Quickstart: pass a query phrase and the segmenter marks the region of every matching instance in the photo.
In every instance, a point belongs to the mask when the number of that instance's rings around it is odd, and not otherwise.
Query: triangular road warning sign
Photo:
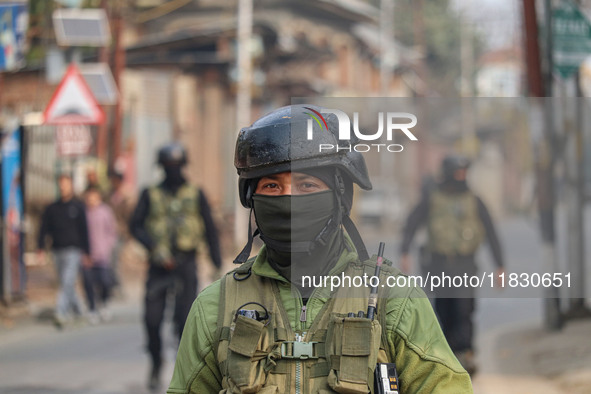
[[[44,122],[47,124],[102,124],[105,120],[105,115],[79,71],[73,62],[69,67],[64,77],[57,88],[44,113]]]

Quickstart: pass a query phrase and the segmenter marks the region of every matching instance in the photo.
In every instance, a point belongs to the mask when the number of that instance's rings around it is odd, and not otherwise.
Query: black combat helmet
[[[453,180],[456,171],[462,169],[466,169],[469,167],[470,163],[469,159],[463,155],[459,155],[455,154],[446,156],[442,161],[441,167],[444,180]]]
[[[295,171],[321,167],[334,166],[352,181],[365,190],[371,190],[372,186],[363,156],[350,148],[356,140],[338,140],[338,120],[335,114],[329,113],[322,114],[322,108],[310,105],[293,105],[280,108],[260,118],[250,126],[242,129],[237,139],[234,162],[239,176],[239,193],[242,206],[251,207],[251,201],[253,184],[249,180],[287,171]],[[311,119],[313,139],[308,139],[308,123]],[[333,149],[320,149],[320,143],[325,147],[332,146]]]
[[[335,193],[339,207],[335,217],[319,234],[328,234],[342,223],[351,237],[362,260],[368,259],[364,243],[349,216],[352,200],[353,182],[366,190],[371,190],[372,186],[364,159],[361,153],[354,151],[352,147],[357,141],[351,132],[352,138],[344,140],[338,138],[339,124],[337,116],[331,112],[323,113],[323,108],[311,105],[292,105],[280,108],[260,118],[250,126],[242,129],[237,139],[234,162],[239,176],[239,194],[241,203],[245,207],[252,208],[252,197],[256,188],[256,180],[265,176],[288,171],[297,171],[330,167],[335,168],[336,188]],[[249,242],[234,262],[239,263],[246,261],[252,244],[252,234],[249,233]],[[349,199],[343,197],[349,194]]]
[[[174,166],[178,165],[182,166],[187,164],[187,156],[186,149],[180,143],[176,142],[172,142],[165,145],[159,149],[157,163],[165,167],[168,166]]]

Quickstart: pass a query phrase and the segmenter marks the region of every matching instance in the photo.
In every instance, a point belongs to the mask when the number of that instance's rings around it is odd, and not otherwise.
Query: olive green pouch
[[[328,378],[328,385],[337,392],[354,394],[370,392],[373,388],[373,374],[377,360],[381,336],[381,327],[379,321],[356,317],[346,317],[340,314],[333,314],[327,330],[326,349],[330,370]]]
[[[228,348],[229,349],[227,362],[228,374],[242,393],[257,392],[261,388],[265,380],[265,374],[259,361],[267,354],[263,351],[266,347],[266,326],[261,322],[241,315],[237,315],[234,324]]]
[[[233,334],[229,344],[229,349],[234,352],[247,357],[253,357],[259,343],[259,340],[263,332],[264,324],[254,319],[246,317],[242,315],[237,315]]]

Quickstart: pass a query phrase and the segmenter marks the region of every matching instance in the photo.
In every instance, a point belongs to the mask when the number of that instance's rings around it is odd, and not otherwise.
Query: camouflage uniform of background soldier
[[[494,260],[500,273],[504,266],[499,242],[489,213],[483,202],[468,187],[465,176],[470,162],[466,157],[452,155],[445,158],[442,162],[442,171],[443,179],[439,185],[423,192],[423,198],[410,214],[405,226],[400,250],[404,269],[408,269],[408,252],[416,230],[423,225],[427,225],[428,239],[427,245],[422,247],[421,262],[423,273],[430,272],[432,276],[444,273],[449,276],[466,274],[471,275],[476,274],[475,254],[486,235],[489,242]],[[468,372],[476,373],[476,366],[474,356],[472,316],[475,308],[474,289],[470,288],[452,289],[448,288],[435,291],[435,307],[444,333],[450,346]]]
[[[162,343],[160,330],[164,316],[167,294],[171,291],[175,293],[174,325],[179,339],[182,333],[186,318],[197,293],[196,258],[196,251],[202,237],[206,238],[212,263],[219,269],[221,263],[218,237],[207,199],[202,190],[187,183],[182,173],[182,169],[187,163],[186,151],[180,144],[172,143],[161,148],[158,154],[158,163],[164,168],[165,176],[164,182],[143,191],[130,221],[130,232],[149,251],[149,269],[146,287],[145,302],[145,324],[148,341],[148,349],[152,362],[148,385],[152,389],[158,389],[162,360]]]
[[[428,300],[420,289],[414,287],[391,289],[382,287],[375,320],[348,316],[349,312],[366,311],[368,304],[369,288],[339,288],[331,295],[329,287],[304,287],[300,275],[339,275],[360,276],[374,273],[377,258],[368,258],[363,242],[349,216],[352,207],[354,183],[367,190],[372,187],[361,153],[345,151],[318,153],[318,143],[349,145],[350,141],[337,141],[335,134],[339,124],[335,115],[326,116],[327,130],[313,124],[314,139],[308,142],[306,135],[309,107],[320,112],[318,107],[289,106],[271,112],[240,132],[236,146],[235,163],[239,176],[239,195],[243,206],[252,210],[258,230],[253,234],[249,231],[249,243],[236,259],[240,266],[204,290],[193,305],[180,344],[173,377],[167,393],[367,393],[373,390],[374,370],[377,362],[396,362],[403,393],[472,393],[470,377],[452,354]],[[260,233],[264,245],[254,258],[248,259],[253,236]],[[382,277],[401,274],[388,263],[382,269]]]

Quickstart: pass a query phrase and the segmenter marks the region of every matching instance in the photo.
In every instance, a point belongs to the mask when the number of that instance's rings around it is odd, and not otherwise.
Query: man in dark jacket
[[[48,206],[43,214],[38,240],[38,255],[43,260],[46,239],[49,235],[52,241],[52,249],[60,283],[60,288],[57,300],[55,322],[59,329],[68,321],[72,314],[78,318],[81,314],[81,305],[75,287],[80,267],[83,259],[87,259],[89,254],[89,246],[88,231],[84,204],[74,197],[71,177],[67,175],[61,175],[58,180],[60,198]]]
[[[218,237],[207,198],[202,190],[188,183],[181,172],[188,160],[184,147],[177,143],[172,143],[160,149],[157,162],[164,168],[165,176],[164,182],[143,191],[130,221],[130,233],[148,250],[150,264],[146,288],[145,303],[145,323],[148,340],[148,348],[152,361],[152,366],[148,386],[155,391],[159,386],[159,378],[162,362],[160,329],[164,315],[167,292],[175,291],[175,301],[174,324],[179,340],[188,314],[197,293],[196,252],[200,242],[204,237],[207,242],[211,259],[218,269],[221,265]]]
[[[475,253],[486,236],[489,243],[498,274],[502,273],[504,265],[500,244],[489,213],[482,200],[471,191],[466,182],[466,176],[469,163],[468,159],[462,156],[450,155],[442,161],[442,182],[430,190],[424,192],[421,200],[408,217],[404,230],[400,251],[402,256],[402,270],[408,272],[409,268],[408,252],[415,233],[420,226],[427,225],[428,241],[423,253],[421,264],[424,271],[434,275],[445,273],[449,275],[474,275],[476,271]],[[445,335],[452,350],[469,373],[476,372],[473,348],[473,329],[472,316],[475,306],[473,288],[454,289],[446,288],[435,292],[435,308]]]

